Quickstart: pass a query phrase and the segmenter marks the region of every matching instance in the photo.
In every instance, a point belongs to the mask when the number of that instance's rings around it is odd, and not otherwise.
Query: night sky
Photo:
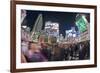
[[[44,26],[46,21],[56,22],[59,23],[59,24],[60,29],[59,27],[60,31],[59,29],[61,35],[62,33],[64,37],[65,35],[65,30],[68,30],[72,28],[70,27],[75,27],[76,31],[78,31],[78,29],[75,24],[75,19],[77,14],[79,14],[79,13],[65,12],[57,12],[53,11],[55,12],[51,11],[36,11],[32,10],[31,12],[31,10],[27,10],[27,15],[23,23],[23,25],[26,25],[31,28],[32,31],[32,29],[39,14],[42,14],[43,18],[43,26]],[[90,13],[85,13],[88,17],[87,18],[90,23],[90,21],[89,18],[90,20],[89,14]]]

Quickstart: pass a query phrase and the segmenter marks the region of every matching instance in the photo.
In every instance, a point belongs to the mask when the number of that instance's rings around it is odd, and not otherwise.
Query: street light
[[[25,25],[23,25],[22,28],[26,29],[28,27]]]

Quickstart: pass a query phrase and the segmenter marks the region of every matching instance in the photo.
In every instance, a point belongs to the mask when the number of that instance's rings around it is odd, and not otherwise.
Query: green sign
[[[87,30],[87,26],[85,25],[87,25],[87,21],[85,17],[86,16],[82,16],[76,21],[76,25],[77,25],[80,32],[83,32]]]

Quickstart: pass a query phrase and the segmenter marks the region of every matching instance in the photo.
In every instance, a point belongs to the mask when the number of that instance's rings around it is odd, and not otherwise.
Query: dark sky
[[[53,11],[55,12],[51,11],[36,11],[32,10],[31,12],[31,10],[27,10],[27,15],[23,24],[29,26],[32,30],[34,23],[35,25],[35,22],[39,14],[42,14],[43,18],[43,24],[44,26],[46,21],[57,22],[59,23],[59,28],[60,26],[59,30],[60,28],[60,33],[64,35],[65,35],[65,30],[71,29],[71,27],[75,27],[76,31],[78,30],[75,24],[75,18],[78,13],[66,12],[57,12]],[[88,16],[89,15],[89,13],[84,13]],[[88,17],[88,21],[89,21],[89,17]]]

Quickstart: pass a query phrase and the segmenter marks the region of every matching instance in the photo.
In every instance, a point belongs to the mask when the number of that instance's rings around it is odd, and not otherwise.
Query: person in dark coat
[[[44,43],[44,45],[42,42],[41,47],[42,49],[41,50],[42,54],[46,57],[48,61],[51,61],[51,48],[47,45],[49,44]]]
[[[86,55],[86,48],[83,42],[82,44],[80,44],[79,57],[80,60],[84,60]]]
[[[52,58],[53,61],[63,61],[65,58],[65,50],[63,46],[63,44],[58,44],[60,45],[55,45],[53,49],[53,53]]]

